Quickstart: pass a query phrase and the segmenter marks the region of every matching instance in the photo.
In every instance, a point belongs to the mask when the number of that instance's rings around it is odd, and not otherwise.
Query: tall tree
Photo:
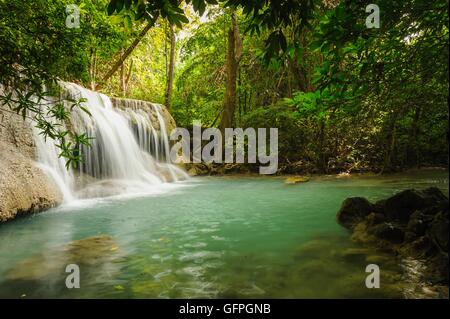
[[[168,33],[169,31],[170,47],[170,55],[167,72],[166,88],[165,99],[165,103],[166,107],[170,110],[171,104],[171,100],[172,96],[174,79],[175,67],[175,63],[176,41],[176,36],[174,26],[173,24],[169,24],[169,28]]]
[[[224,132],[225,128],[229,128],[233,126],[236,103],[237,80],[239,64],[242,57],[242,42],[235,12],[233,12],[231,16],[231,26],[228,32],[228,43],[226,65],[226,71],[227,77],[223,111],[220,126],[221,131]]]
[[[129,82],[131,75],[133,67],[133,59],[131,59],[130,64],[128,68],[128,70],[126,70],[126,63],[122,64],[120,74],[120,86],[123,98],[124,97],[128,96],[127,95],[128,90]]]

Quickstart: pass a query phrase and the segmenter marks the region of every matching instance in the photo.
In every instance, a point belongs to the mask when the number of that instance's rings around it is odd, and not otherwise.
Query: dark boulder
[[[369,228],[369,233],[370,233],[380,239],[388,241],[392,243],[402,243],[404,239],[404,231],[399,227],[391,223],[390,223],[385,222],[378,225]]]
[[[449,260],[448,256],[449,242],[449,205],[448,198],[438,189],[434,187],[420,191],[412,190],[402,191],[387,199],[379,201],[374,204],[363,198],[349,198],[344,201],[337,215],[338,223],[353,231],[352,239],[380,248],[387,249],[394,253],[403,256],[421,259],[426,262],[427,267],[423,275],[428,281],[448,285],[448,272]]]
[[[448,199],[442,192],[439,188],[435,187],[430,187],[422,191],[422,193],[427,200],[427,205],[432,205],[430,204],[435,203],[443,201],[448,201]]]
[[[433,216],[440,212],[445,211],[449,209],[449,203],[448,199],[446,199],[440,201],[434,205],[429,207],[427,207],[422,210],[423,214]]]
[[[373,206],[373,208],[374,212],[384,214],[386,201],[387,200],[383,199],[376,202]]]
[[[373,212],[369,214],[366,219],[367,221],[368,226],[378,225],[386,220],[384,214],[380,213]]]
[[[409,256],[416,258],[422,259],[432,257],[436,255],[438,251],[436,247],[430,239],[426,235],[418,238],[411,242],[405,244],[400,248],[400,252],[404,255]]]
[[[447,200],[444,194],[438,189],[434,187],[421,191],[411,190],[406,190],[396,194],[385,201],[384,206],[384,212],[389,220],[395,220],[400,222],[407,223],[412,213],[416,211],[436,205],[440,202]]]
[[[349,229],[351,229],[357,224],[365,219],[373,210],[373,206],[367,199],[360,197],[354,197],[352,198],[347,198],[342,204],[340,209],[337,214],[337,222],[341,225]]]
[[[431,222],[433,219],[433,217],[423,213],[422,211],[416,211],[411,215],[405,230],[405,242],[411,242],[424,235]]]
[[[435,215],[429,229],[427,230],[427,234],[431,239],[434,243],[440,250],[448,255],[449,243],[449,213],[448,209],[445,211],[443,211]]]
[[[448,286],[449,284],[449,258],[448,253],[440,252],[433,258],[432,262],[428,263],[429,264],[428,268],[429,272],[432,277],[432,280],[438,283],[441,283]]]

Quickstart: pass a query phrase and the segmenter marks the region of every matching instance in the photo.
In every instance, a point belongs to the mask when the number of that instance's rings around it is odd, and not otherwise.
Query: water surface
[[[351,242],[349,233],[335,222],[336,213],[343,199],[352,196],[363,196],[373,201],[386,197],[403,189],[436,186],[444,190],[448,197],[448,173],[443,171],[423,171],[414,173],[386,176],[320,177],[303,184],[287,185],[279,177],[200,178],[183,183],[163,194],[133,198],[115,198],[86,201],[74,206],[60,207],[29,217],[21,218],[0,226],[0,297],[26,298],[30,297],[91,298],[369,298],[442,297],[441,292],[427,285],[420,277],[422,264],[418,261],[397,259],[387,253],[368,249]],[[381,267],[381,289],[367,289],[365,285],[365,266],[374,262]],[[81,289],[67,289],[65,283],[65,267],[71,263],[79,265],[81,273]]]

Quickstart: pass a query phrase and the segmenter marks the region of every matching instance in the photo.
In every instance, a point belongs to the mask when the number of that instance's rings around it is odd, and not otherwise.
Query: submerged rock
[[[41,254],[35,255],[20,262],[13,267],[7,274],[7,280],[43,281],[48,280],[50,277],[54,280],[65,274],[65,269],[68,264],[76,264],[82,269],[88,268],[92,270],[100,271],[108,265],[114,258],[117,255],[118,247],[112,237],[105,235],[101,235],[74,241],[64,246],[48,250]]]
[[[427,235],[439,249],[443,252],[448,254],[449,244],[449,212],[448,208],[444,211],[440,212],[434,216],[430,226],[427,230]]]
[[[302,176],[292,176],[294,177],[290,177],[286,178],[285,183],[286,184],[296,184],[308,182],[310,179],[308,177]]]
[[[448,198],[438,189],[434,187],[422,191],[412,190],[406,190],[396,194],[385,200],[373,204],[364,198],[349,198],[345,200],[337,214],[338,223],[351,230],[353,240],[391,251],[402,256],[416,258],[424,260],[427,266],[424,275],[431,280],[438,283],[448,285],[449,211]]]
[[[362,261],[366,259],[368,254],[370,253],[370,250],[367,248],[349,248],[345,250],[344,250],[342,254],[343,258],[344,258],[350,261]]]
[[[378,225],[372,226],[374,227],[369,228],[369,232],[374,235],[374,236],[383,240],[386,240],[393,243],[399,243],[403,242],[404,238],[404,233],[402,229],[395,225],[391,223],[386,223],[386,222]]]
[[[337,214],[337,222],[343,226],[347,228],[351,229],[358,223],[365,219],[373,210],[373,206],[367,199],[360,197],[354,197],[352,198],[347,198],[342,204],[340,209]]]
[[[368,255],[365,260],[366,260],[367,263],[371,263],[380,264],[384,263],[389,262],[390,258],[384,255]]]

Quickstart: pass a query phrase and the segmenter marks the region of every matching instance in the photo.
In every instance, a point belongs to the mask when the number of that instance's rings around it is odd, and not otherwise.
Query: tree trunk
[[[238,68],[242,55],[242,44],[240,36],[235,13],[232,13],[232,25],[228,33],[228,43],[226,63],[226,70],[227,74],[225,96],[223,112],[220,127],[221,132],[224,133],[225,129],[233,127],[234,117],[236,105],[236,96]]]
[[[318,145],[318,158],[317,167],[322,174],[323,172],[323,174],[327,172],[327,159],[325,153],[325,135],[326,137],[325,131],[326,127],[325,126],[325,119],[321,119],[319,124]]]
[[[176,41],[176,37],[173,24],[172,23],[169,27],[170,45],[170,59],[167,72],[166,92],[165,95],[165,103],[166,107],[170,110],[171,106],[171,101],[173,89],[174,76],[175,70],[175,61]]]
[[[94,47],[94,49],[91,49],[91,53],[89,69],[90,81],[90,86],[92,90],[95,90],[96,84],[96,79],[97,59],[97,51]]]
[[[394,113],[391,118],[388,129],[386,141],[387,141],[384,157],[382,170],[381,170],[380,174],[382,174],[388,171],[392,171],[392,155],[394,151],[395,145],[396,129],[396,125],[398,113]]]
[[[131,59],[130,65],[128,70],[128,74],[126,75],[125,82],[124,92],[124,96],[126,96],[128,91],[129,86],[129,82],[131,77],[133,66],[133,59]]]
[[[407,160],[409,165],[412,165],[418,168],[420,167],[419,144],[419,123],[421,116],[421,107],[417,106],[415,109],[413,120],[411,127],[411,130],[409,138],[409,144],[407,152]]]
[[[122,64],[120,67],[120,87],[122,92],[122,96],[125,97],[126,84],[125,83],[125,64]]]
[[[118,70],[127,58],[133,51],[144,37],[153,25],[153,23],[148,23],[133,42],[127,49],[119,59],[102,79],[102,83],[96,87],[98,88],[96,89],[100,89],[103,84]]]

